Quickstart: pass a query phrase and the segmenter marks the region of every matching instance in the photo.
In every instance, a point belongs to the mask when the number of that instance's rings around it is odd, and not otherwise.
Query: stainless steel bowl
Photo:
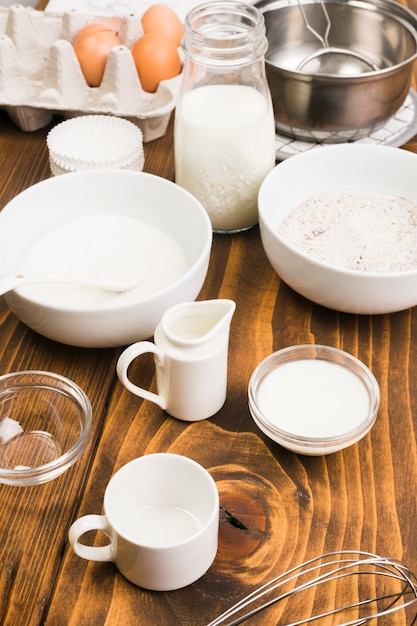
[[[377,70],[370,68],[358,73],[327,73],[308,64],[308,71],[300,67],[304,59],[323,46],[315,35],[307,28],[299,2],[301,3],[308,23],[320,34],[325,34],[326,20],[320,0],[261,0],[255,4],[264,14],[269,47],[266,57],[266,70],[274,107],[277,132],[299,139],[325,143],[343,142],[360,139],[379,127],[401,107],[409,91],[413,63],[417,56],[417,15],[393,0],[323,0],[331,24],[328,40],[331,46],[347,48],[370,59],[377,66]]]

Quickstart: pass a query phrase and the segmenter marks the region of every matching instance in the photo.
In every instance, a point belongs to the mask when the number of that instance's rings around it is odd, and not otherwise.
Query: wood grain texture
[[[156,406],[127,392],[116,379],[115,364],[121,349],[91,350],[67,347],[48,340],[25,328],[0,299],[0,374],[22,369],[45,369],[69,376],[85,390],[93,405],[93,435],[87,451],[74,467],[50,484],[26,489],[0,486],[0,625],[5,626],[160,626],[204,626],[250,590],[304,560],[331,550],[362,549],[401,559],[417,573],[417,308],[390,315],[358,316],[339,313],[314,304],[292,291],[272,270],[263,252],[258,227],[245,233],[227,236],[215,235],[208,275],[198,299],[232,298],[237,304],[230,332],[228,395],[224,406],[212,419],[196,423],[186,423],[173,419]],[[188,588],[168,593],[146,592],[126,581],[111,563],[91,563],[77,557],[68,547],[67,534],[71,522],[83,514],[101,513],[106,484],[117,469],[139,455],[166,450],[190,456],[209,469],[217,483],[221,502],[218,556],[207,574]],[[381,387],[381,407],[375,426],[363,440],[341,452],[323,457],[309,457],[293,454],[266,438],[257,428],[250,415],[247,400],[247,384],[256,365],[270,353],[286,346],[304,343],[324,344],[341,348],[360,358],[374,373]],[[26,134],[14,127],[4,113],[0,113],[0,209],[18,192],[50,175],[45,140],[48,129]],[[342,588],[335,588],[323,598],[313,597],[277,606],[250,621],[251,625],[273,626],[294,620],[301,605],[313,609],[314,602],[330,603],[341,598]],[[174,180],[172,119],[165,137],[145,146],[145,170]],[[155,391],[153,360],[146,357],[136,360],[131,369],[132,379]],[[101,534],[91,534],[85,540],[98,546],[107,540]],[[389,626],[406,625],[405,616],[390,617]],[[417,153],[417,137],[403,147]],[[402,3],[417,10],[417,0]],[[353,586],[350,591],[353,600],[358,590]]]

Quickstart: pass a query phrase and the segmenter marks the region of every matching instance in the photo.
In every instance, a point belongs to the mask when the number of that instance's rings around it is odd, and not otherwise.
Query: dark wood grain
[[[23,369],[44,369],[63,374],[78,383],[90,397],[94,411],[92,439],[85,454],[73,468],[50,484],[25,489],[0,485],[0,624],[7,626],[120,626],[131,625],[203,626],[249,590],[310,557],[336,549],[362,549],[401,559],[417,572],[417,436],[417,308],[390,315],[359,316],[337,313],[314,304],[292,291],[274,273],[263,252],[257,227],[245,233],[227,236],[215,235],[208,275],[199,298],[232,298],[237,304],[230,335],[228,395],[224,407],[212,419],[192,424],[174,420],[154,405],[127,392],[115,377],[115,363],[121,349],[93,350],[68,347],[42,338],[19,322],[0,298],[0,374]],[[74,555],[67,545],[67,530],[74,519],[86,513],[101,513],[104,491],[111,476],[121,465],[140,455],[157,451],[173,451],[192,457],[210,470],[218,485],[221,502],[219,551],[207,575],[186,589],[168,593],[145,592],[125,580],[112,564],[87,562]],[[304,342],[340,347],[360,358],[375,374],[381,387],[381,408],[374,429],[359,443],[328,457],[305,457],[289,452],[265,438],[252,421],[247,405],[247,385],[253,369],[268,354],[283,347]],[[45,139],[48,128],[32,133],[21,132],[0,112],[0,208],[19,192],[50,175]],[[145,146],[145,171],[174,179],[172,119],[166,136]],[[275,607],[249,623],[270,626],[292,620],[298,608],[293,604]],[[152,359],[144,359],[134,363],[131,375],[155,391]],[[406,625],[405,616],[391,617],[389,625]],[[417,136],[402,148],[417,153]],[[100,545],[105,539],[98,534],[87,539]],[[416,11],[417,1],[411,0],[407,4]]]

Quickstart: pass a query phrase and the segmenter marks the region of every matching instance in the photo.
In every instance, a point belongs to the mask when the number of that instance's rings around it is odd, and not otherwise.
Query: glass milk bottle
[[[215,0],[198,6],[191,10],[185,18],[183,43],[184,59],[183,79],[176,108],[174,141],[175,153],[175,181],[198,198],[207,211],[215,232],[236,232],[250,228],[258,222],[257,196],[260,184],[266,175],[275,165],[275,127],[271,98],[266,78],[264,57],[267,47],[263,15],[252,5],[232,0]]]

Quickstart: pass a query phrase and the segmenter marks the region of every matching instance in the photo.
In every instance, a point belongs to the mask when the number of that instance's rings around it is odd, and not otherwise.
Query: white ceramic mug
[[[104,515],[86,515],[75,521],[69,530],[69,542],[75,553],[82,558],[89,560],[114,562],[122,575],[138,586],[155,591],[168,591],[181,588],[195,582],[209,569],[217,553],[219,521],[219,496],[215,481],[207,470],[190,458],[172,453],[156,453],[140,457],[128,463],[114,474],[106,489],[104,499]],[[91,530],[102,530],[110,539],[109,545],[97,547],[84,545],[79,541],[82,535]]]
[[[163,316],[155,331],[154,342],[143,341],[132,344],[120,355],[116,368],[119,379],[130,392],[156,403],[174,417],[187,421],[197,421],[210,417],[220,410],[226,400],[229,331],[231,320],[236,306],[235,301],[224,299],[182,303],[171,307]],[[157,394],[144,389],[131,382],[128,375],[128,369],[133,360],[139,356],[149,352],[154,354],[156,372]]]

